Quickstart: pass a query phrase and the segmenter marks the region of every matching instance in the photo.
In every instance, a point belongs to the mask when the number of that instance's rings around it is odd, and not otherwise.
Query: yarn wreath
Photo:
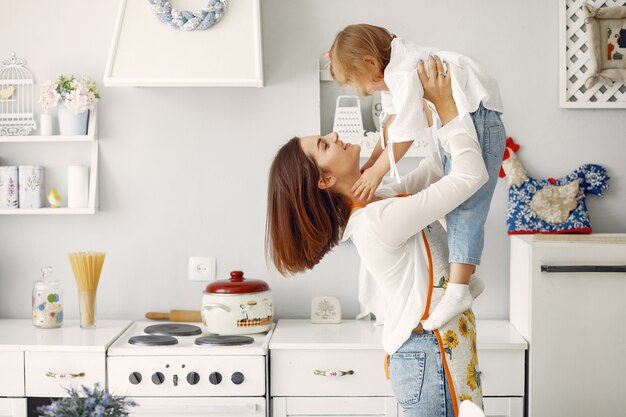
[[[168,0],[148,0],[151,5],[152,10],[162,22],[174,28],[190,31],[195,30],[205,30],[221,21],[227,7],[227,0],[208,0],[208,6],[201,10],[189,11],[174,9]]]

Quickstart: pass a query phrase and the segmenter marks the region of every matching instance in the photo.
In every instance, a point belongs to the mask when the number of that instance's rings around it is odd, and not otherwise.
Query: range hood
[[[201,86],[252,87],[263,87],[261,40],[260,0],[233,0],[228,3],[228,7],[221,21],[208,29],[188,31],[171,27],[161,21],[153,11],[149,0],[121,0],[118,16],[103,80],[104,85],[108,87],[131,86],[158,87]],[[197,10],[206,6],[208,0],[169,0],[173,7],[183,10]]]

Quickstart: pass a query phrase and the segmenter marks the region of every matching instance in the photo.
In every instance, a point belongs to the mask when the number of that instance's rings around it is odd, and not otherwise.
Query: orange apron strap
[[[389,364],[390,356],[387,354],[385,355],[384,368],[386,380],[388,380],[390,379],[389,372]]]
[[[433,289],[434,287],[433,266],[432,257],[428,241],[425,234],[423,230],[421,231],[426,250],[428,259],[429,269],[429,290],[426,303],[424,314],[420,320],[424,320],[428,319],[430,307]]]
[[[441,357],[444,366],[445,374],[450,391],[451,399],[455,416],[458,416],[458,408],[457,397],[454,384],[445,354],[443,342],[439,330],[433,330],[437,338]],[[429,276],[430,282],[426,308],[422,321],[427,318],[429,313],[432,294],[434,285],[433,274],[433,263],[430,248],[424,232],[422,231],[423,238],[428,258],[429,268]]]
[[[442,359],[444,367],[446,377],[450,391],[451,399],[455,416],[459,415],[457,397],[453,381],[448,364],[445,354],[443,342],[440,334],[439,330],[433,330],[437,338]]]

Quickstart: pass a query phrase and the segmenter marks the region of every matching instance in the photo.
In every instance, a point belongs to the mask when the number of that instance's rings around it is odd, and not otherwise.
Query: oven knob
[[[243,383],[244,379],[244,375],[240,372],[236,372],[232,374],[231,379],[231,380],[234,384],[239,385]]]
[[[163,383],[165,378],[164,379],[164,375],[160,372],[156,372],[152,375],[151,379],[152,381],[155,385],[159,385]]]
[[[194,372],[190,372],[187,376],[187,380],[189,384],[194,385],[195,385],[199,382],[200,378],[198,373]]]
[[[222,380],[222,375],[218,372],[212,372],[209,376],[209,380],[211,384],[216,385],[220,384],[220,383]]]
[[[131,384],[135,385],[139,384],[142,380],[142,376],[141,373],[137,372],[132,372],[129,376],[129,380],[131,383]]]

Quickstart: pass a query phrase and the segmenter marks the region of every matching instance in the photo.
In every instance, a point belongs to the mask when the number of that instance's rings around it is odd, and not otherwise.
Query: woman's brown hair
[[[364,56],[372,56],[377,62],[381,73],[385,69],[389,62],[391,54],[391,43],[395,36],[382,27],[366,24],[354,24],[347,27],[338,33],[330,50],[331,64],[331,73],[334,79],[340,84],[350,84],[356,86],[364,96],[371,95],[364,85],[367,80],[376,81],[382,74],[373,74],[363,61]]]
[[[294,137],[279,150],[270,168],[268,187],[268,201],[266,229],[266,254],[281,274],[293,274],[313,268],[339,241],[350,214],[349,203],[339,194],[327,189],[323,190],[317,186],[322,173],[318,166],[306,156],[300,144],[299,138]]]

